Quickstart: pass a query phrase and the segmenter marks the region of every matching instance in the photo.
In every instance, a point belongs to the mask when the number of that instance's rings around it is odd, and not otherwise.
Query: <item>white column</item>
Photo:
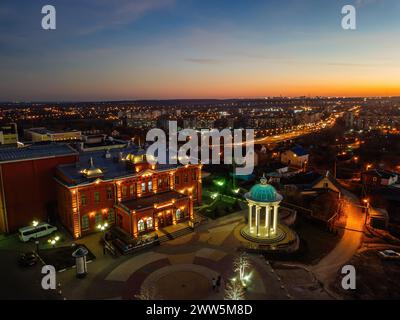
[[[256,209],[256,232],[258,237],[260,235],[259,231],[260,221],[260,209],[261,209],[257,204]]]
[[[273,226],[273,231],[275,235],[277,232],[278,215],[278,211],[279,205],[275,205],[274,207],[274,211]]]
[[[266,209],[265,218],[265,225],[267,236],[269,236],[270,232],[270,211],[271,207],[269,205],[264,209]]]
[[[252,211],[253,205],[249,204],[248,207],[249,205],[249,213],[248,222],[250,230],[251,233],[252,225]]]

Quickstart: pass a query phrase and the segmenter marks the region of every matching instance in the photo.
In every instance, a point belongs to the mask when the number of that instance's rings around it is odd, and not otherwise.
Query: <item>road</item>
[[[347,217],[346,227],[343,236],[335,248],[316,265],[310,268],[310,269],[321,282],[327,284],[336,277],[340,270],[354,255],[360,247],[362,243],[365,219],[365,215],[360,207],[360,200],[352,194],[346,191],[343,191],[344,201],[344,212],[346,213]]]

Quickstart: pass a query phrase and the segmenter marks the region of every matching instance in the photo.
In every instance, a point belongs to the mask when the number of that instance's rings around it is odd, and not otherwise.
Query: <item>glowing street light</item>
[[[97,229],[101,231],[105,231],[108,227],[108,223],[106,222],[103,224],[99,224],[97,227]]]
[[[32,226],[36,228],[38,226],[39,222],[36,220],[35,219],[32,223]]]
[[[60,237],[58,236],[56,236],[53,238],[48,239],[48,243],[52,245],[54,248],[56,244],[60,239]]]

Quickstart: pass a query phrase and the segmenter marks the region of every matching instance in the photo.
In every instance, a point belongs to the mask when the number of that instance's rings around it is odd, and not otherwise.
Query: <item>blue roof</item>
[[[279,194],[273,186],[266,183],[266,178],[262,178],[260,184],[257,184],[251,188],[250,192],[245,195],[246,199],[257,202],[268,203],[281,201],[283,197]]]
[[[54,144],[38,145],[32,145],[25,147],[12,147],[8,148],[8,147],[0,149],[0,163],[5,162],[10,162],[26,160],[34,159],[47,158],[69,155],[76,155],[79,153],[67,144],[62,144],[52,143]]]
[[[304,156],[309,154],[308,151],[301,146],[298,145],[294,147],[290,149],[290,150],[298,156]]]

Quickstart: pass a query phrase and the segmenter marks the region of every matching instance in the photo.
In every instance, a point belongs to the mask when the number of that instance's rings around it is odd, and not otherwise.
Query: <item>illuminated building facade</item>
[[[106,221],[111,225],[116,225],[135,237],[158,229],[166,226],[184,222],[193,221],[193,204],[201,202],[201,166],[197,165],[151,165],[147,162],[144,151],[131,146],[125,148],[112,150],[81,153],[79,163],[59,166],[56,173],[58,213],[62,222],[76,238],[78,238],[95,231],[97,226]]]

